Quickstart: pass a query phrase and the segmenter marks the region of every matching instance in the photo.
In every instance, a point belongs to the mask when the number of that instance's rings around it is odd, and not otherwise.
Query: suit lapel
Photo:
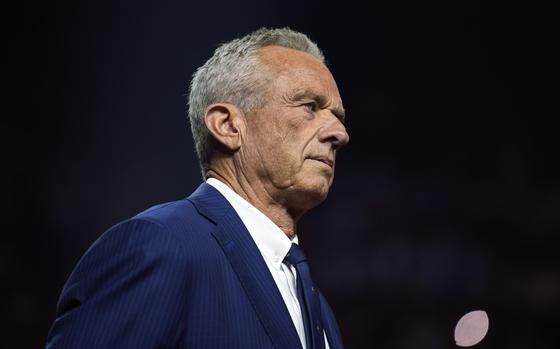
[[[223,250],[242,285],[244,290],[260,320],[275,347],[280,348],[301,348],[301,343],[285,304],[268,268],[259,250],[239,217],[229,203],[218,191],[208,184],[203,183],[188,199],[192,202],[200,213],[215,223],[217,227],[212,233]]]

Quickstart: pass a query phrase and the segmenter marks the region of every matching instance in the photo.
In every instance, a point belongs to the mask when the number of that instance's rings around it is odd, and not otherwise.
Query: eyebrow
[[[327,102],[327,97],[321,94],[315,92],[311,90],[301,90],[295,92],[289,99],[295,102],[306,100],[313,100],[317,102],[320,106],[324,106]],[[340,121],[344,123],[346,116],[345,111],[343,107],[337,107],[330,110]]]

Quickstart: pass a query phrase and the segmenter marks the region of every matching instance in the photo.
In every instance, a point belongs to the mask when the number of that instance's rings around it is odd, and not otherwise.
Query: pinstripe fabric
[[[301,344],[286,307],[258,249],[229,203],[211,186],[203,184],[188,199],[156,206],[108,230],[86,252],[70,276],[60,296],[55,320],[48,335],[47,348],[277,348],[300,348]],[[321,296],[321,304],[325,329],[331,348],[342,348],[336,322],[326,301]]]

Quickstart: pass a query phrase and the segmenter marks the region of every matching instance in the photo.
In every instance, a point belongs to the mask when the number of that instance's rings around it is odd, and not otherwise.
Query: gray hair
[[[304,34],[287,28],[270,29],[262,28],[243,37],[224,43],[217,47],[212,57],[194,73],[191,83],[188,101],[189,107],[189,118],[197,155],[200,163],[203,179],[206,179],[206,174],[213,148],[212,139],[204,123],[204,116],[206,108],[213,103],[231,103],[241,108],[245,113],[262,106],[267,82],[269,82],[263,74],[267,69],[259,59],[258,54],[259,49],[268,46],[280,46],[305,52],[310,54],[325,64],[324,56],[317,45]]]

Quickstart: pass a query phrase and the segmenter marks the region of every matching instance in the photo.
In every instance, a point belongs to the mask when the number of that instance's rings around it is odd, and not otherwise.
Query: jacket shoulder
[[[130,219],[133,220],[145,220],[170,229],[179,228],[187,224],[191,225],[198,223],[203,224],[208,220],[201,216],[190,201],[184,199],[176,201],[159,204],[151,207],[139,213]]]

